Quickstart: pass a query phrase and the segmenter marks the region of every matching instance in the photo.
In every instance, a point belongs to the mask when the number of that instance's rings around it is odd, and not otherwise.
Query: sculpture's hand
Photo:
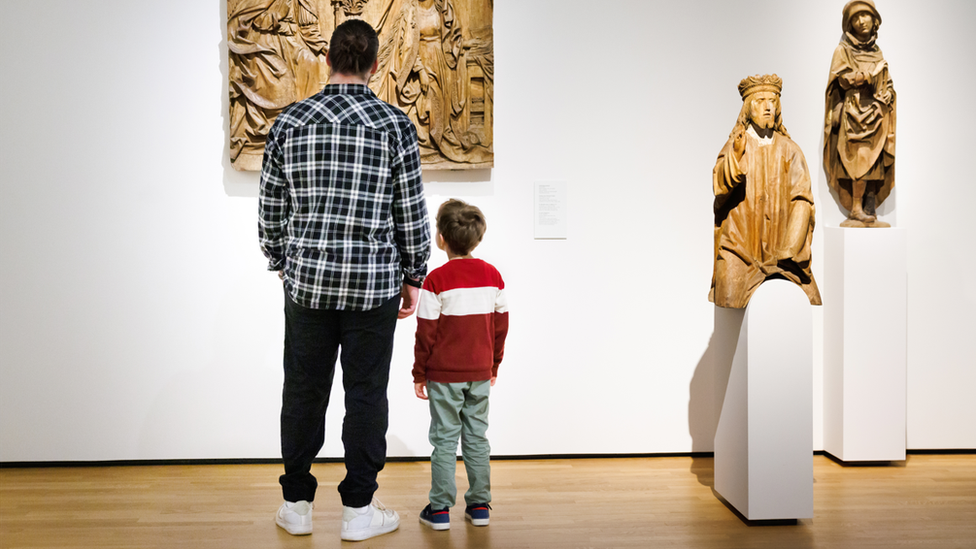
[[[413,71],[417,73],[419,78],[422,92],[426,93],[429,87],[429,76],[426,68],[423,64],[418,56],[413,68]]]
[[[860,87],[867,83],[868,79],[866,74],[862,71],[858,71],[855,75],[854,82],[855,87]]]
[[[790,250],[785,248],[781,248],[774,253],[774,259],[778,262],[788,261],[793,259],[793,256]]]
[[[843,89],[847,90],[855,86],[854,82],[855,78],[855,72],[849,72],[844,74],[840,75],[838,79]]]
[[[892,99],[892,94],[888,89],[884,89],[880,95],[879,99],[886,105],[890,106]]]
[[[733,133],[733,150],[736,162],[740,161],[744,154],[745,150],[745,129],[740,126]]]

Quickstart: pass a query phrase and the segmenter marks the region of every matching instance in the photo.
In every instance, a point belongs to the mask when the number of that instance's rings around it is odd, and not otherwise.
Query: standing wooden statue
[[[842,223],[842,227],[890,227],[888,223],[877,220],[876,207],[884,201],[894,187],[896,111],[896,96],[886,62],[876,41],[881,18],[872,0],[852,0],[843,9],[843,25],[844,35],[833,56],[826,92],[824,143],[824,167],[830,188],[837,193],[842,206],[849,211],[848,219]]]
[[[713,171],[714,211],[714,270],[709,300],[721,307],[745,308],[756,289],[768,278],[788,279],[801,287],[813,305],[820,305],[822,301],[811,270],[811,245],[815,223],[815,211],[809,173],[802,150],[791,139],[782,122],[780,99],[782,80],[776,75],[757,76],[742,80],[738,88],[743,101],[742,109],[728,140],[720,153]]]

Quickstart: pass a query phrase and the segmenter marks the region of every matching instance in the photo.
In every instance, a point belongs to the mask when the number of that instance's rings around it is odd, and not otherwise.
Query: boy
[[[487,437],[490,386],[495,384],[508,327],[508,312],[502,277],[492,265],[471,256],[471,252],[481,241],[486,229],[485,218],[479,208],[453,198],[440,206],[436,219],[438,247],[447,253],[449,261],[429,274],[424,283],[418,307],[418,322],[413,373],[416,397],[429,401],[431,417],[429,439],[434,448],[431,458],[432,481],[428,504],[420,515],[420,522],[436,530],[450,529],[449,509],[455,504],[456,492],[455,475],[457,446],[460,435],[464,463],[470,487],[465,494],[465,518],[477,527],[489,525],[490,480],[489,445]]]

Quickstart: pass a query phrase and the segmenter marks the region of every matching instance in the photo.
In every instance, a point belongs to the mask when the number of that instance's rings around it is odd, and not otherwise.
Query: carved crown
[[[770,75],[757,75],[748,77],[742,80],[738,86],[739,95],[744,99],[750,94],[761,91],[770,91],[780,95],[782,88],[782,79],[775,74]]]

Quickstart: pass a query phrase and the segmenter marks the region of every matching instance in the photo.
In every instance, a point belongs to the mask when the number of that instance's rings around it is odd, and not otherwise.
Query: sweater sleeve
[[[442,306],[440,296],[432,291],[429,286],[429,282],[425,280],[424,287],[421,289],[417,315],[417,325],[415,349],[415,361],[412,373],[415,383],[421,383],[427,380],[426,376],[427,366],[437,336],[437,328]]]
[[[500,282],[496,296],[495,307],[493,314],[494,334],[494,359],[492,369],[492,376],[497,377],[498,368],[503,358],[504,352],[504,345],[508,330],[509,319],[507,298],[505,292],[504,283]]]

